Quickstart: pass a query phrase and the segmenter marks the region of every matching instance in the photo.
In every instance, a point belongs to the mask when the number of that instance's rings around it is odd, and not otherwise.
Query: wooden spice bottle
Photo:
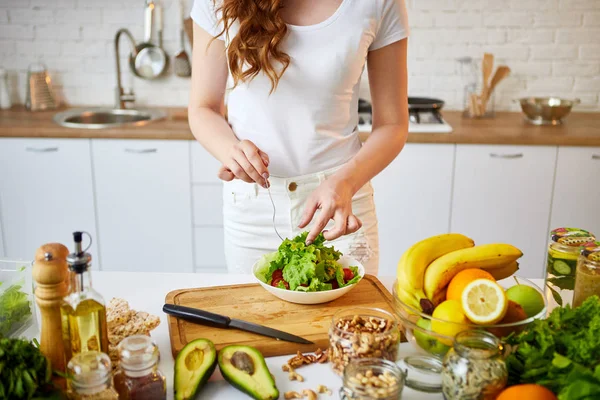
[[[42,245],[36,252],[32,273],[36,283],[35,296],[41,315],[41,326],[40,349],[50,362],[52,369],[56,371],[65,372],[65,353],[62,335],[61,313],[60,309],[63,298],[68,294],[68,275],[67,258],[69,251],[64,245],[56,243]],[[54,382],[63,387],[65,383],[63,379],[59,378]]]

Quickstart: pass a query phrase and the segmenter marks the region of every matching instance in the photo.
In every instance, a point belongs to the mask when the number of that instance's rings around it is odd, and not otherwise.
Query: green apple
[[[441,356],[445,355],[450,348],[439,341],[429,334],[428,334],[414,328],[413,333],[415,338],[418,345],[423,349],[432,354]],[[423,318],[419,318],[416,325],[426,331],[431,331],[431,320]]]
[[[507,299],[513,301],[520,305],[524,310],[528,317],[533,317],[542,311],[545,306],[543,296],[535,288],[525,285],[519,284],[509,288],[506,292]]]

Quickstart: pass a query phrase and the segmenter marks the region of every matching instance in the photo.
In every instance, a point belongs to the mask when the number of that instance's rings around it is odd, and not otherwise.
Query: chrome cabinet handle
[[[158,149],[154,148],[140,149],[135,149],[127,148],[126,147],[125,152],[130,153],[139,154],[156,153]]]
[[[30,147],[26,147],[26,152],[43,153],[56,152],[60,149],[57,147],[52,147],[40,148]]]
[[[592,157],[593,160],[600,160],[600,154],[593,154]]]
[[[493,158],[512,159],[522,158],[524,156],[523,153],[508,154],[504,154],[490,153],[490,157]]]

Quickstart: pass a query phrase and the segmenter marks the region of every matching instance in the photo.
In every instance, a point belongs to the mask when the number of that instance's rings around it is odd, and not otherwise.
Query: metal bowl
[[[580,99],[568,100],[555,97],[530,97],[518,99],[519,102],[528,122],[537,125],[558,125],[562,124],[562,119],[568,115],[574,105],[580,103]]]

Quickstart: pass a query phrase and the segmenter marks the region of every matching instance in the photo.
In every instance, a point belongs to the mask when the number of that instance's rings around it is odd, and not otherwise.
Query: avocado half
[[[175,400],[184,400],[193,399],[198,391],[204,386],[214,371],[216,367],[217,352],[213,343],[206,339],[198,339],[188,343],[178,354],[175,361],[174,384]]]
[[[221,373],[226,380],[238,389],[257,400],[273,400],[279,398],[279,392],[276,386],[274,379],[267,366],[263,356],[257,349],[249,346],[232,345],[225,347],[219,351],[218,359],[218,363]]]

